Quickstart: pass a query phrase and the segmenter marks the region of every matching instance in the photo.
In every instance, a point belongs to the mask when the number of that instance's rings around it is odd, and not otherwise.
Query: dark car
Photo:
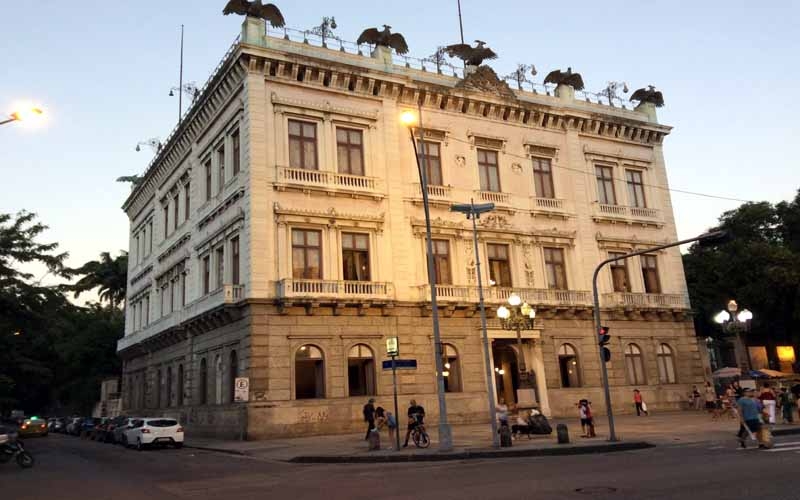
[[[84,417],[80,425],[79,431],[79,435],[83,438],[89,438],[94,430],[95,426],[101,422],[101,419],[97,417]]]
[[[130,429],[133,423],[137,418],[135,417],[122,416],[114,418],[114,422],[113,436],[112,438],[114,443],[126,445],[125,436],[125,432]]]
[[[66,433],[66,427],[69,420],[64,417],[59,417],[54,419],[53,420],[53,424],[50,430],[57,433]]]
[[[90,433],[90,439],[95,441],[108,442],[109,440],[108,436],[109,434],[109,426],[111,425],[112,419],[107,417],[103,417]]]
[[[125,416],[118,416],[113,418],[112,418],[107,422],[105,430],[105,438],[103,441],[107,443],[117,443],[119,438],[120,434],[129,423],[129,417]]]

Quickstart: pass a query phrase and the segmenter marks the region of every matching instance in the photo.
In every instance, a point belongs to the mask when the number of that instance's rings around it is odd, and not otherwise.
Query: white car
[[[151,445],[172,445],[176,448],[182,448],[184,440],[184,430],[177,420],[168,418],[145,418],[135,420],[131,423],[131,427],[124,432],[125,440],[125,445],[132,446],[139,450]]]

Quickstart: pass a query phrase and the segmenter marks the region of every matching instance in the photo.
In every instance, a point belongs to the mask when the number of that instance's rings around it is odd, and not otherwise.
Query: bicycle
[[[428,448],[430,445],[430,439],[426,431],[424,424],[420,422],[419,418],[415,416],[417,423],[412,430],[411,436],[414,443],[416,447],[421,448]]]

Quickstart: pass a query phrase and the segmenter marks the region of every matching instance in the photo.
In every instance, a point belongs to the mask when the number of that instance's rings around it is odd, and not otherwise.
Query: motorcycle
[[[20,468],[31,468],[34,464],[34,459],[32,455],[26,451],[22,442],[18,440],[16,432],[6,430],[0,427],[0,463],[6,463],[14,459]]]

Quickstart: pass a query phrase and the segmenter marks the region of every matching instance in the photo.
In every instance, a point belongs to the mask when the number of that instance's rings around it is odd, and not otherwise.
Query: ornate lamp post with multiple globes
[[[521,336],[521,330],[534,330],[534,321],[536,313],[534,308],[522,300],[520,296],[513,292],[507,299],[508,305],[500,306],[497,310],[497,317],[500,319],[502,327],[507,330],[516,331],[519,356],[518,366],[519,376],[519,392],[530,393],[533,388],[533,384],[529,378]],[[522,398],[518,396],[518,403],[524,402]]]
[[[744,378],[749,378],[749,374],[751,367],[749,354],[743,337],[750,330],[750,323],[753,318],[753,313],[747,309],[743,309],[739,312],[738,305],[735,300],[730,300],[727,304],[727,310],[722,310],[713,317],[714,321],[721,325],[723,332],[734,337],[734,349],[736,354],[737,362],[742,370]]]

